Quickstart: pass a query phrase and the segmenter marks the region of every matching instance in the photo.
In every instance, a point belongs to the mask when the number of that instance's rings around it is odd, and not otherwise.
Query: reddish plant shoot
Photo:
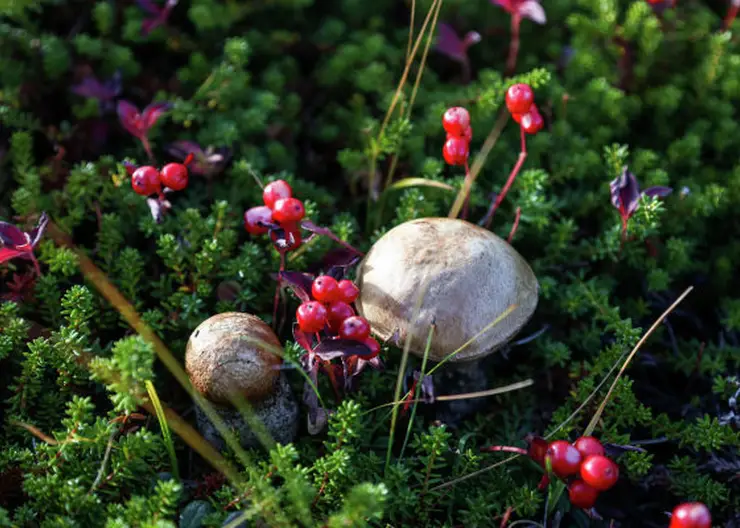
[[[511,33],[509,49],[506,65],[506,75],[512,75],[516,69],[516,65],[520,44],[520,27],[522,19],[528,18],[538,24],[546,24],[546,15],[538,0],[490,0],[493,4],[503,8],[511,15]]]
[[[0,264],[18,258],[29,260],[32,262],[37,276],[41,275],[40,268],[34,252],[44,233],[49,221],[48,215],[44,212],[40,216],[36,225],[31,231],[26,232],[14,225],[0,220]]]
[[[740,0],[731,0],[730,5],[727,12],[723,22],[723,27],[726,31],[731,27],[740,9]]]
[[[598,490],[603,491],[607,490],[614,486],[618,480],[619,476],[619,471],[618,467],[613,461],[606,457],[601,455],[589,455],[583,462],[580,468],[580,474],[582,479],[588,484]]]
[[[163,114],[171,108],[171,103],[167,102],[159,102],[150,104],[141,113],[136,106],[129,102],[124,100],[119,100],[117,107],[118,118],[125,130],[141,142],[150,160],[154,161],[154,158],[148,138],[149,131],[153,127]]]
[[[673,511],[669,528],[712,528],[712,520],[710,511],[706,505],[700,502],[690,502],[678,505]]]

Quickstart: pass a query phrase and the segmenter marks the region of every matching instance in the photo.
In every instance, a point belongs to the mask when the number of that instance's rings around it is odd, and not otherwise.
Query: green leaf
[[[197,500],[188,504],[181,512],[179,520],[179,528],[200,528],[205,517],[212,512],[212,506],[206,501]]]

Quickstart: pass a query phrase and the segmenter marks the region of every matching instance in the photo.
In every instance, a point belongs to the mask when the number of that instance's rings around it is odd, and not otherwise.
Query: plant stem
[[[515,219],[514,222],[507,239],[508,243],[511,244],[511,243],[519,225],[521,214],[521,207],[517,207],[515,215]]]
[[[281,251],[280,254],[280,266],[277,279],[277,283],[274,298],[273,317],[273,321],[272,323],[273,329],[277,329],[277,314],[279,302],[279,298],[281,286],[281,274],[285,269],[285,252]]]
[[[524,129],[520,125],[521,143],[521,150],[518,159],[507,180],[502,190],[497,196],[484,225],[487,229],[491,223],[496,210],[503,200],[511,187],[527,156],[526,145],[526,141]]]
[[[511,33],[509,51],[506,64],[506,75],[510,76],[515,72],[520,43],[520,28],[521,18],[517,13],[511,16]]]
[[[468,191],[465,196],[465,200],[463,206],[462,219],[466,220],[468,216],[468,211],[470,196],[470,191]],[[470,187],[470,171],[468,163],[466,159],[465,166],[465,185]]]
[[[518,454],[524,456],[528,456],[528,453],[526,449],[510,446],[489,446],[491,447],[481,448],[480,452],[506,452]]]

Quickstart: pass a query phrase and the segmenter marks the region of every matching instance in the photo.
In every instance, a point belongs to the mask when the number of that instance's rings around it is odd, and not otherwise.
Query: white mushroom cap
[[[207,399],[215,403],[229,403],[231,395],[238,394],[251,401],[261,400],[274,390],[282,358],[274,353],[269,348],[282,350],[280,342],[270,327],[256,316],[245,313],[230,312],[216,315],[201,323],[192,333],[187,344],[185,362],[186,370],[195,388]]]
[[[500,316],[512,305],[518,305],[511,313],[449,360],[454,361],[469,361],[485,356],[506,344],[527,322],[537,306],[539,285],[527,261],[505,241],[489,231],[462,220],[443,218],[424,218],[407,222],[393,228],[376,242],[359,265],[357,282],[361,292],[357,302],[358,312],[370,322],[373,332],[381,339],[388,340],[395,336],[403,344],[411,332],[410,352],[423,356],[431,323],[436,325],[429,354],[431,360],[440,361],[470,340]],[[426,291],[420,305],[420,297]]]

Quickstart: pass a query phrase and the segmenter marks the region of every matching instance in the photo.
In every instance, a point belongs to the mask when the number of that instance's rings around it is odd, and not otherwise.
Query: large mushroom
[[[245,313],[229,312],[213,316],[200,324],[192,333],[187,344],[185,362],[186,370],[195,389],[212,404],[229,429],[237,431],[242,445],[246,447],[256,447],[259,443],[257,437],[248,425],[239,411],[229,404],[236,398],[243,397],[249,403],[256,418],[262,422],[274,440],[284,444],[292,441],[297,431],[298,406],[285,376],[280,369],[283,359],[274,352],[282,348],[278,339],[269,326],[256,316]],[[223,440],[204,412],[196,405],[198,427],[205,438],[218,447],[223,447]]]
[[[462,220],[443,218],[423,218],[406,222],[391,229],[374,244],[358,267],[357,282],[361,292],[357,305],[359,313],[369,321],[374,333],[383,340],[390,340],[403,347],[407,339],[410,352],[420,357],[424,354],[431,324],[436,326],[428,356],[431,361],[439,362],[465,345],[450,361],[457,362],[455,368],[442,370],[457,371],[455,392],[467,392],[485,388],[486,379],[477,361],[506,345],[520,330],[531,317],[537,305],[539,286],[533,271],[523,257],[504,240],[487,230]],[[495,325],[490,325],[513,305],[513,311]]]

